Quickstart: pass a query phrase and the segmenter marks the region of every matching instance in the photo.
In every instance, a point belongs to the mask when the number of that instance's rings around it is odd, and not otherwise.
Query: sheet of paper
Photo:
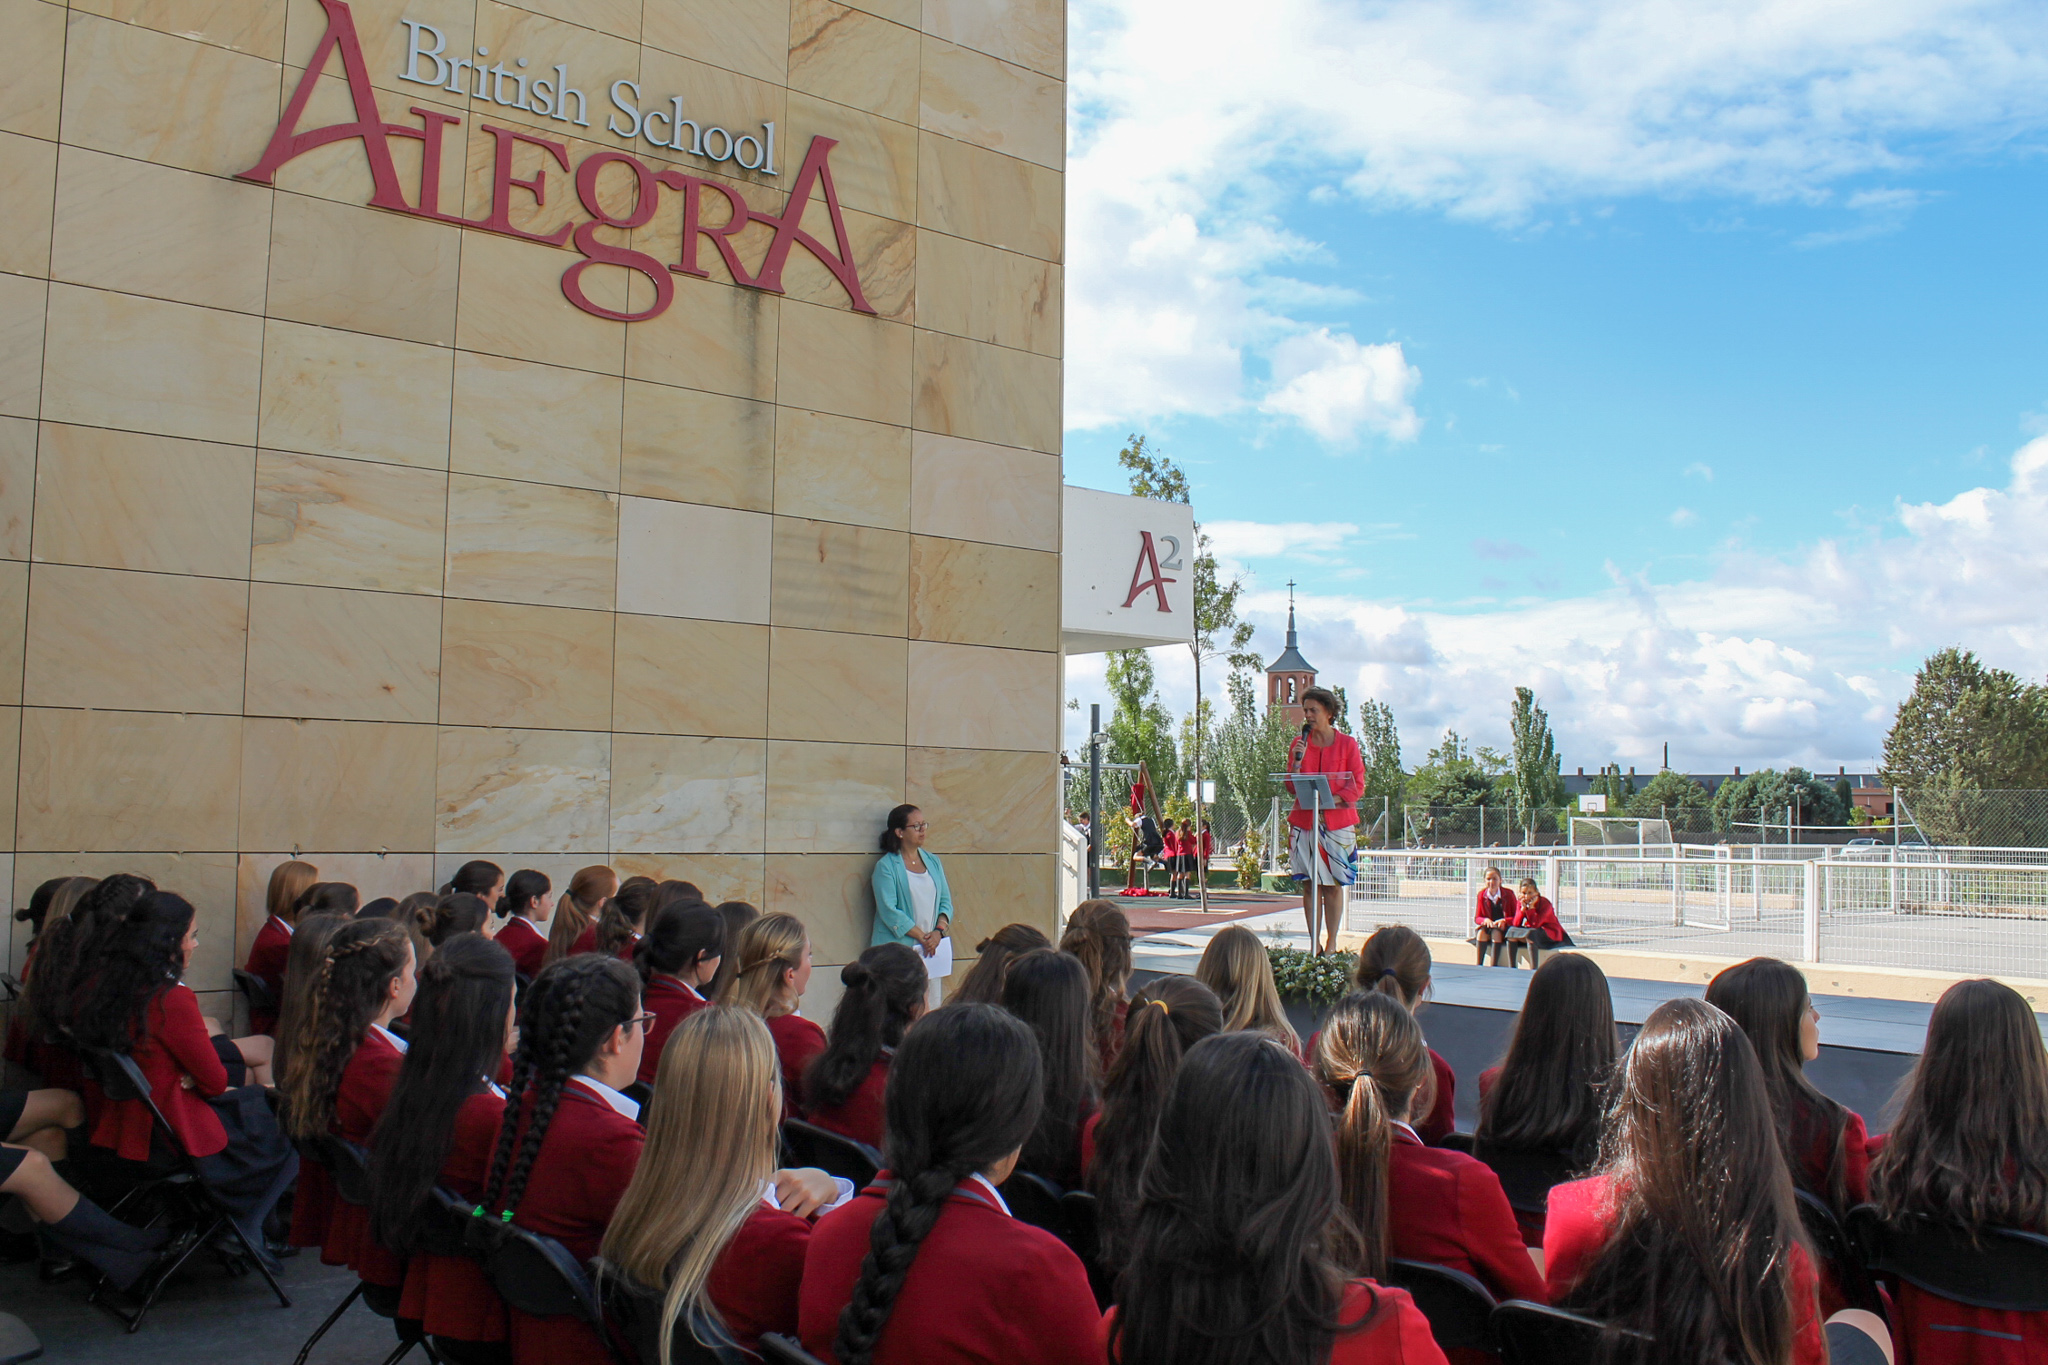
[[[931,978],[942,978],[950,976],[953,969],[953,942],[950,936],[941,937],[938,947],[932,955],[924,958],[928,973]]]

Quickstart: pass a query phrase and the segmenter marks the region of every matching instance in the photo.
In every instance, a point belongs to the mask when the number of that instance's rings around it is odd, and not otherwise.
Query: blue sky
[[[1070,237],[1067,481],[1117,489],[1116,448],[1136,429],[1190,468],[1199,516],[1246,578],[1270,650],[1290,575],[1302,582],[1305,652],[1335,680],[1394,705],[1412,762],[1447,724],[1500,743],[1512,686],[1535,685],[1556,718],[1568,765],[1653,761],[1666,739],[1680,767],[1873,766],[1891,710],[1926,651],[1956,641],[2036,678],[2048,670],[2048,634],[2037,622],[2048,544],[2032,470],[2048,453],[2048,280],[2048,19],[2038,7],[1916,3],[1500,7],[1284,0],[1267,35],[1218,57],[1173,30],[1205,25],[1159,0],[1126,0],[1075,11]],[[1185,651],[1159,658],[1170,703],[1187,704]],[[1098,700],[1098,661],[1073,659],[1069,692]]]

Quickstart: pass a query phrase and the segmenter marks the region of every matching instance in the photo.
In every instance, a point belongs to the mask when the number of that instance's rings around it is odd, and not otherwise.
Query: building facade
[[[224,992],[256,926],[269,870],[294,855],[373,896],[430,888],[470,857],[567,876],[600,861],[804,917],[821,965],[847,962],[869,937],[868,871],[886,810],[904,799],[926,806],[969,944],[1003,921],[1052,917],[1059,706],[1064,5],[1049,0],[125,0],[0,0],[12,52],[0,107],[0,636],[11,648],[0,720],[0,829],[16,905],[48,876],[136,870],[191,898],[202,916],[194,989]]]

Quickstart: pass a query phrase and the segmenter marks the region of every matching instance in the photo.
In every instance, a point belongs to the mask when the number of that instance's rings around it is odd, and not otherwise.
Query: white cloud
[[[1714,470],[1711,466],[1702,462],[1694,462],[1686,467],[1683,472],[1683,477],[1696,478],[1704,482],[1712,482],[1714,478]]]
[[[1399,343],[1361,345],[1352,336],[1321,329],[1284,340],[1272,349],[1274,387],[1260,402],[1260,411],[1293,416],[1325,442],[1349,443],[1363,427],[1401,442],[1414,439],[1422,426],[1410,400],[1421,379],[1420,371],[1407,363]]]
[[[1255,16],[1222,0],[1081,0],[1071,11],[1067,402],[1069,425],[1080,428],[1180,413],[1217,416],[1259,408],[1338,430],[1372,424],[1337,399],[1291,389],[1288,377],[1268,396],[1246,375],[1283,345],[1319,347],[1326,321],[1291,273],[1322,252],[1283,218],[1298,193],[1482,221],[1535,224],[1550,206],[1629,196],[1733,196],[1768,202],[1841,203],[1857,220],[1840,234],[1815,233],[1806,244],[1890,230],[1912,207],[1907,189],[1867,189],[1836,197],[1854,176],[1893,176],[1949,149],[1997,146],[2048,123],[2048,30],[2021,0],[1674,0],[1650,7],[1627,0],[1565,0],[1514,7],[1478,0],[1273,0]]]
[[[1203,522],[1202,530],[1209,536],[1212,548],[1219,557],[1232,560],[1300,555],[1332,554],[1341,550],[1349,539],[1358,535],[1360,528],[1353,523],[1264,523],[1244,521]]]
[[[2048,521],[2048,435],[2015,452],[2005,487],[1976,487],[1940,503],[1900,504],[1880,533],[1851,545],[1825,540],[1786,558],[1729,551],[1707,578],[1662,586],[1616,573],[1614,587],[1600,593],[1461,613],[1406,608],[1332,593],[1298,597],[1303,652],[1329,680],[1393,706],[1411,763],[1449,726],[1501,745],[1513,687],[1532,686],[1552,716],[1566,765],[1591,767],[1610,760],[1654,766],[1667,739],[1676,765],[1698,771],[1798,762],[1817,769],[1871,764],[1918,662],[1934,649],[1959,642],[1994,664],[2037,679],[2048,673],[2048,622],[2012,604],[2036,600],[2048,575],[2048,543],[2035,530]],[[1258,591],[1246,603],[1270,653],[1287,610],[1285,592]],[[1160,654],[1160,680],[1177,710],[1189,704],[1185,650]],[[1085,696],[1085,672],[1073,679]]]
[[[1679,507],[1669,514],[1669,523],[1676,528],[1684,528],[1689,527],[1697,523],[1699,519],[1698,514],[1692,509],[1685,507]]]

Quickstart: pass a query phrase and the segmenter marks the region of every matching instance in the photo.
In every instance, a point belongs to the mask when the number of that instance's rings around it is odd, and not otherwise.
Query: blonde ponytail
[[[1419,1026],[1394,992],[1357,991],[1340,1002],[1324,1025],[1313,1064],[1316,1075],[1339,1101],[1335,1140],[1342,1199],[1358,1230],[1363,1248],[1358,1273],[1374,1278],[1382,1276],[1388,1255],[1389,1183],[1394,1115],[1404,1109],[1411,1114],[1434,1095],[1433,1073]]]

